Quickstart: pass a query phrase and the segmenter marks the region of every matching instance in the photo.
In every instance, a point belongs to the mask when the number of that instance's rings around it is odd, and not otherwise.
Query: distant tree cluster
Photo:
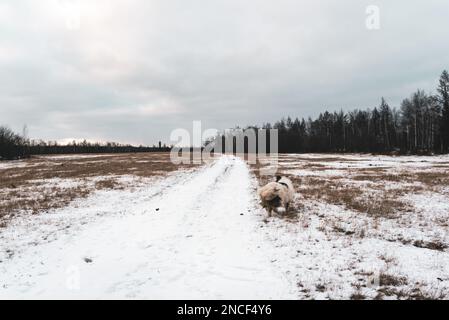
[[[449,73],[445,70],[440,77],[437,94],[433,95],[428,94],[419,89],[409,97],[403,100],[399,109],[391,108],[383,97],[380,105],[371,110],[356,110],[349,112],[325,112],[320,114],[317,119],[312,120],[285,118],[272,125],[268,123],[263,125],[264,129],[278,129],[279,137],[279,152],[299,153],[304,152],[358,152],[418,154],[449,153]]]
[[[9,128],[4,126],[0,126],[0,160],[5,159],[11,159],[24,158],[29,156],[28,141],[24,135],[20,135],[15,133]]]
[[[25,133],[21,135],[15,133],[7,127],[1,125],[0,130],[0,160],[8,160],[26,158],[32,155],[65,154],[96,153],[126,153],[149,152],[161,152],[170,151],[171,148],[160,143],[158,146],[134,146],[112,142],[102,143],[93,143],[85,141],[79,142],[74,141],[68,144],[59,144],[56,142],[50,142],[31,140],[27,139]]]
[[[30,142],[29,150],[30,148],[30,154],[38,155],[55,154],[68,154],[91,153],[126,153],[149,152],[161,152],[170,151],[171,148],[160,143],[159,146],[135,146],[127,144],[122,144],[113,142],[99,143],[97,142],[93,143],[85,140],[81,142],[74,141],[67,144],[58,144],[55,140],[54,142],[36,141],[34,140]]]

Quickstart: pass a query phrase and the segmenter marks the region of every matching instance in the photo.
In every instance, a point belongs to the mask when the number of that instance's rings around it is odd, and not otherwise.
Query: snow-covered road
[[[29,244],[33,239],[22,240],[27,237],[33,237],[40,232],[40,226],[34,226],[28,234],[27,228],[7,229],[2,237],[3,244],[14,249],[14,254],[0,263],[0,299],[21,298],[82,298],[107,299],[111,298],[186,299],[251,299],[294,298],[294,289],[292,285],[273,264],[271,252],[275,249],[259,230],[257,211],[251,178],[247,166],[242,160],[232,157],[222,157],[210,165],[190,173],[167,178],[156,185],[149,186],[135,192],[115,191],[92,196],[81,208],[69,207],[59,210],[59,217],[71,217],[78,214],[101,215],[63,233],[46,242],[38,242],[33,246],[19,244]]]

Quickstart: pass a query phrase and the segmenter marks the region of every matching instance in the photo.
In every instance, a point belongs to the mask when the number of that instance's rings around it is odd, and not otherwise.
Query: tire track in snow
[[[120,203],[115,209],[125,211],[123,215],[110,217],[89,225],[81,232],[62,237],[50,243],[41,245],[35,250],[0,264],[0,298],[113,298],[194,299],[201,298],[256,299],[293,298],[291,285],[282,277],[282,272],[274,269],[270,261],[271,244],[264,242],[262,236],[257,230],[257,218],[251,214],[255,207],[248,168],[242,160],[232,157],[222,157],[213,164],[192,174],[192,176],[158,194]],[[143,196],[140,192],[135,196]]]

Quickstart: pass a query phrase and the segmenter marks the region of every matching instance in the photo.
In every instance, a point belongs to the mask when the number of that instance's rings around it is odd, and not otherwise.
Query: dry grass
[[[430,292],[422,289],[419,283],[415,283],[409,286],[408,278],[383,272],[379,274],[378,283],[378,288],[376,289],[377,295],[374,299],[379,300],[385,299],[387,297],[404,300],[431,300],[444,299],[445,297],[444,293],[438,292]],[[356,290],[351,296],[350,299],[355,300],[363,300],[367,298],[361,291],[361,288],[366,287],[366,285],[362,285],[358,283],[352,284]],[[366,277],[372,277],[374,273],[370,272],[357,274]],[[374,285],[373,281],[370,285]]]
[[[413,244],[415,247],[422,248],[426,248],[431,250],[442,251],[443,251],[449,247],[445,244],[439,241],[428,241],[416,240],[418,241],[414,241]]]
[[[123,189],[124,187],[114,178],[110,178],[106,179],[103,179],[99,181],[95,182],[95,188],[96,190],[109,189]]]
[[[13,217],[20,211],[35,214],[52,209],[66,206],[75,199],[86,197],[95,190],[122,189],[123,185],[117,180],[118,176],[130,175],[140,177],[147,177],[160,176],[182,168],[189,168],[196,165],[190,164],[175,165],[170,160],[170,153],[137,153],[135,154],[116,154],[84,155],[80,158],[59,156],[51,157],[34,157],[24,161],[25,166],[16,167],[0,170],[0,226],[6,226],[6,222]],[[65,186],[50,182],[53,179],[72,182]],[[103,177],[99,180],[95,180],[99,177]]]
[[[162,172],[168,172],[176,170],[182,167],[190,167],[194,165],[176,165],[170,162],[170,153],[138,153],[134,154],[102,155],[98,157],[72,158],[66,158],[36,157],[26,161],[27,167],[5,169],[0,171],[1,178],[0,183],[0,189],[12,187],[18,187],[27,183],[31,180],[61,178],[61,179],[74,178],[82,178],[99,176],[118,175],[133,175],[147,177],[158,175]]]
[[[351,210],[368,214],[372,216],[379,216],[391,218],[395,217],[395,213],[399,212],[403,212],[409,209],[408,205],[402,201],[398,200],[399,196],[403,194],[406,190],[386,190],[382,187],[371,189],[359,185],[349,184],[343,181],[343,178],[328,178],[306,177],[301,178],[290,176],[296,188],[300,193],[304,200],[317,200],[324,201],[328,203],[343,206]]]
[[[407,284],[407,280],[405,277],[401,277],[388,274],[384,273],[381,273],[379,277],[379,282],[380,286],[402,286]]]
[[[441,212],[430,218],[422,215],[420,209],[415,208],[414,196],[418,194],[435,194],[444,195],[448,193],[449,181],[449,171],[434,167],[432,163],[427,166],[408,166],[402,164],[397,168],[382,166],[371,166],[368,162],[360,167],[345,167],[341,163],[337,165],[326,158],[321,158],[320,161],[328,160],[329,166],[324,162],[319,165],[315,163],[316,159],[294,163],[293,159],[280,159],[277,175],[284,175],[291,179],[298,194],[291,213],[288,217],[280,217],[294,223],[300,223],[310,215],[316,215],[320,218],[316,229],[325,234],[328,240],[341,236],[359,239],[369,238],[373,237],[391,242],[397,242],[404,245],[444,252],[449,248],[445,233],[448,224],[446,215]],[[264,167],[260,165],[251,167],[253,172],[258,179],[260,185],[273,181],[274,177],[261,176],[259,170]],[[346,211],[326,212],[318,208],[321,204],[341,206]],[[429,237],[429,223],[434,226],[433,230],[439,230],[443,236]],[[393,228],[395,232],[385,231],[386,227]],[[417,234],[410,233],[409,229],[415,229]]]
[[[438,188],[445,187],[449,186],[449,170],[445,170],[425,171],[424,170],[412,172],[401,172],[397,174],[388,173],[388,172],[384,170],[380,170],[376,172],[369,170],[360,170],[357,175],[352,176],[351,179],[358,181],[385,182],[414,183],[418,183],[422,184],[425,188]]]
[[[407,300],[441,300],[446,299],[446,295],[442,292],[426,292],[422,290],[422,289],[418,287],[414,287],[410,289],[404,289],[387,286],[388,287],[383,287],[377,290],[378,294],[377,299],[383,299],[385,296],[390,297],[395,297],[396,299]]]
[[[365,300],[366,298],[366,296],[359,292],[357,292],[353,294],[350,296],[351,301],[352,300]]]
[[[412,208],[400,198],[409,193],[415,194],[421,192],[449,186],[449,171],[440,169],[434,170],[419,170],[401,171],[393,174],[388,167],[337,168],[344,174],[338,175],[306,175],[301,177],[288,173],[292,170],[316,173],[326,170],[333,169],[330,163],[328,167],[323,162],[354,162],[358,160],[335,157],[309,158],[294,157],[296,158],[282,158],[278,174],[289,177],[302,197],[301,201],[316,200],[346,207],[347,209],[377,217],[395,218],[398,213],[406,212]],[[260,176],[259,172],[263,166],[258,164],[252,166],[252,170],[258,179],[260,186],[272,181],[273,177]],[[298,161],[296,165],[292,163],[293,160]]]
[[[280,159],[277,175],[288,176],[293,182],[298,195],[294,208],[298,218],[288,220],[298,225],[298,229],[293,229],[290,225],[281,223],[287,233],[291,230],[304,230],[299,225],[308,220],[308,231],[312,232],[317,231],[314,237],[309,237],[306,245],[300,248],[302,252],[310,250],[311,257],[318,250],[327,245],[336,249],[334,255],[342,260],[345,254],[352,254],[355,266],[364,261],[370,255],[369,248],[364,245],[374,238],[387,248],[385,252],[395,253],[394,249],[403,247],[409,250],[416,250],[425,254],[437,254],[423,251],[431,250],[440,251],[443,256],[448,250],[446,206],[443,201],[449,193],[449,170],[431,161],[427,164],[406,163],[402,157],[395,162],[387,160],[383,163],[379,160],[371,166],[368,159],[364,158],[365,162],[345,164],[346,160],[335,158],[312,158],[290,157]],[[397,271],[406,267],[398,267],[398,256],[379,256],[378,268],[391,271],[380,273],[378,288],[367,284],[367,277],[372,277],[374,273],[358,275],[355,271],[353,280],[347,281],[353,288],[349,297],[354,300],[373,299],[405,299],[422,300],[447,298],[447,293],[434,290],[435,282],[419,283],[416,279],[408,278],[408,272]],[[317,280],[307,287],[301,288],[301,292],[308,295],[308,290],[324,293],[331,290]],[[274,177],[261,176],[258,171],[264,166],[251,166],[252,170],[261,185],[274,180]],[[352,245],[361,246],[362,251],[352,251]],[[348,264],[348,273],[358,269]],[[429,195],[429,209],[425,204]],[[436,203],[432,203],[434,195]],[[323,241],[329,242],[322,246]]]

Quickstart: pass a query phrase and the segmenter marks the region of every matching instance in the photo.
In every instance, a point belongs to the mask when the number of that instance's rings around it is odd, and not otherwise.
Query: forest
[[[372,109],[334,112],[323,112],[315,119],[284,118],[272,124],[266,123],[261,127],[265,129],[277,129],[279,136],[279,152],[283,153],[324,152],[349,152],[384,153],[417,154],[449,153],[449,73],[445,70],[441,75],[436,94],[429,94],[421,90],[416,91],[402,101],[399,108],[392,108],[383,97],[378,106]]]

